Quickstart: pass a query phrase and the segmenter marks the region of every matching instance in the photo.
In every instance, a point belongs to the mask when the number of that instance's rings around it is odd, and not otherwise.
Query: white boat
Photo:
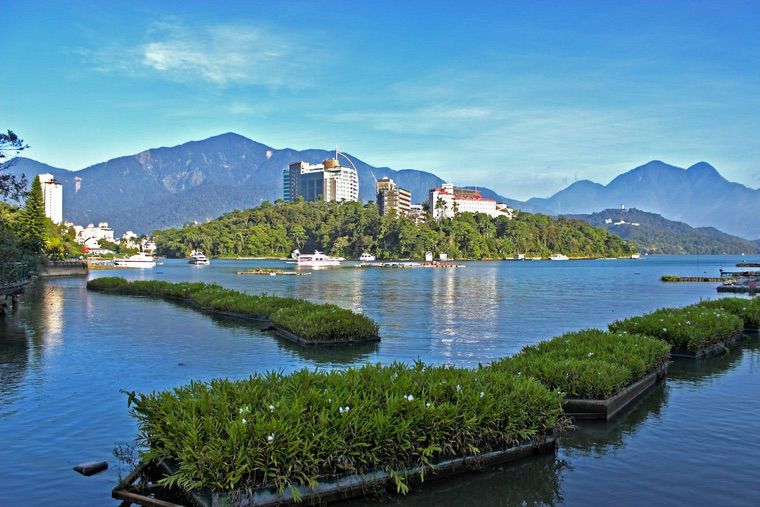
[[[558,253],[550,256],[549,259],[555,261],[560,261],[569,260],[569,257],[566,256]]]
[[[376,259],[376,257],[370,253],[366,252],[363,252],[359,258],[359,261],[364,262],[374,262]]]
[[[321,252],[315,250],[314,254],[302,254],[296,250],[294,253],[297,266],[310,267],[333,266],[339,265],[344,259],[339,257],[331,257],[326,255]]]
[[[193,250],[191,253],[189,263],[196,265],[208,265],[210,262],[208,258],[204,255],[202,251],[198,250]]]
[[[631,259],[639,259],[641,255],[640,253],[635,253],[631,254]]]
[[[140,268],[151,268],[155,267],[156,263],[153,256],[142,252],[123,259],[114,259],[114,264],[119,267]]]

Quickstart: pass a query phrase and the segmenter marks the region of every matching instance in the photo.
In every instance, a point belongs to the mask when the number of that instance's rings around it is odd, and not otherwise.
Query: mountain
[[[139,233],[151,232],[155,229],[178,226],[190,221],[204,222],[236,209],[252,208],[266,200],[273,201],[282,197],[282,172],[291,162],[302,160],[315,164],[335,155],[332,151],[312,149],[301,151],[290,149],[275,149],[233,133],[227,133],[200,141],[189,142],[178,146],[152,149],[130,156],[120,157],[76,171],[57,168],[18,156],[8,170],[15,174],[25,173],[30,178],[44,172],[51,172],[63,185],[64,215],[66,220],[85,225],[91,222],[107,221],[118,233],[130,228]],[[375,200],[375,181],[386,176],[411,192],[413,202],[419,203],[427,199],[429,189],[441,185],[444,180],[431,173],[412,169],[394,170],[387,167],[374,167],[349,154],[359,173],[361,201]]]
[[[660,215],[632,208],[627,210],[615,209],[607,209],[598,213],[567,215],[565,216],[582,220],[594,226],[600,227],[629,241],[634,241],[642,252],[661,254],[754,254],[760,252],[760,245],[720,231],[712,227],[693,228],[685,223],[668,220]]]
[[[757,211],[760,200],[760,189],[752,189],[738,183],[730,182],[721,176],[715,168],[706,162],[700,162],[686,169],[680,168],[655,160],[618,176],[606,186],[586,180],[576,182],[550,197],[529,199],[522,208],[527,211],[551,214],[588,214],[600,209],[616,208],[623,204],[630,208],[644,209],[695,226],[712,226],[726,232],[746,238],[760,238],[760,222]]]

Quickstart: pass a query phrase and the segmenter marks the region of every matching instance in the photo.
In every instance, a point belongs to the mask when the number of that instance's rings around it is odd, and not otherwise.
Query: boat
[[[641,255],[640,253],[635,253],[631,254],[631,259],[640,259]]]
[[[549,259],[555,261],[560,261],[569,260],[569,257],[559,253],[558,253],[550,256]]]
[[[191,253],[189,263],[195,265],[209,265],[210,262],[208,258],[204,255],[202,251],[198,250],[193,250]]]
[[[294,258],[298,267],[311,267],[334,266],[338,265],[345,259],[338,257],[330,257],[316,250],[313,254],[302,254],[296,250],[294,253]]]
[[[363,252],[359,258],[359,261],[364,262],[374,262],[376,259],[376,257],[370,253],[366,252]]]
[[[153,256],[142,252],[126,258],[120,259],[114,259],[114,265],[119,267],[140,268],[152,268],[156,266],[156,263]]]

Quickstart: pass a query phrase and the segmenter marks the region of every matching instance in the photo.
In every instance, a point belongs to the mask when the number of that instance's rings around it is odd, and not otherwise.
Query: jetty
[[[721,282],[724,280],[719,277],[694,277],[671,275],[664,275],[660,278],[662,282]]]
[[[299,272],[284,270],[269,268],[259,268],[255,269],[237,271],[236,274],[241,275],[251,275],[274,276],[304,276],[312,274],[308,272]]]
[[[359,268],[463,268],[465,265],[436,261],[422,262],[398,261],[400,262],[383,262],[365,263],[359,264]]]
[[[14,310],[17,308],[20,296],[23,294],[26,287],[36,272],[30,265],[20,262],[12,262],[10,263],[0,263],[0,317],[4,316],[9,310]]]

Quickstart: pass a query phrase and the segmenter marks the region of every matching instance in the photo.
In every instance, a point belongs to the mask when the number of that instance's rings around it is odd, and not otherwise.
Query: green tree
[[[30,190],[26,197],[25,205],[21,213],[19,226],[21,235],[25,249],[35,254],[42,253],[45,246],[45,234],[47,226],[47,219],[45,215],[44,203],[41,185],[39,177],[35,177]]]
[[[12,153],[16,155],[28,147],[13,131],[9,130],[5,133],[0,133],[0,170],[8,169],[12,165],[13,161],[5,162],[5,159]],[[17,177],[8,173],[0,175],[0,197],[17,199],[23,194],[27,184],[26,176]]]

